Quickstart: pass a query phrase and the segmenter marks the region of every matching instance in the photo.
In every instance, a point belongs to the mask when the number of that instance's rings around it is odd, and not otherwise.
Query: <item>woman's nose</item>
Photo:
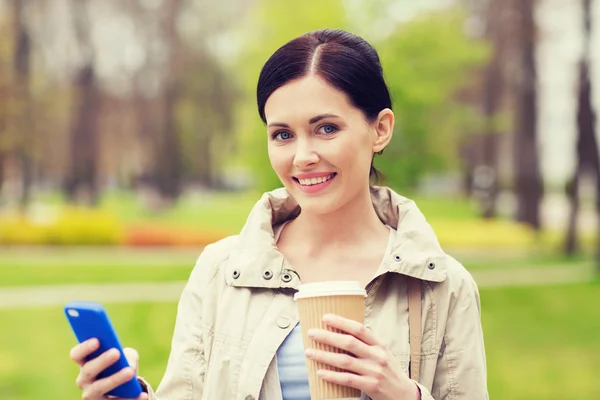
[[[318,154],[315,150],[311,144],[309,140],[299,140],[297,143],[295,156],[294,159],[294,165],[300,168],[304,168],[319,162],[319,158]]]

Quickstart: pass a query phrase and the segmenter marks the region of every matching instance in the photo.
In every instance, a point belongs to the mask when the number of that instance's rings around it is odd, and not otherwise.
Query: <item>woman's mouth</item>
[[[331,173],[331,174],[307,178],[301,178],[293,177],[293,179],[301,190],[305,193],[313,194],[319,192],[329,185],[336,176],[336,173]]]

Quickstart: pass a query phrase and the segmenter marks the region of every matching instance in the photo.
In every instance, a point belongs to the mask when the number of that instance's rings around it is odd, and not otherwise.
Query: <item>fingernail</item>
[[[127,367],[122,370],[123,371],[123,375],[126,376],[133,376],[133,372],[132,368],[128,367]]]
[[[330,314],[325,314],[323,317],[323,321],[327,323],[333,322],[333,316]]]
[[[93,350],[94,349],[96,349],[99,344],[98,340],[96,339],[91,339],[88,344],[89,348]]]
[[[315,354],[313,350],[311,349],[306,349],[305,352],[305,356],[308,358],[312,358],[314,355]]]
[[[312,329],[311,328],[308,332],[308,336],[311,338],[315,338],[317,335],[317,334],[316,330]]]

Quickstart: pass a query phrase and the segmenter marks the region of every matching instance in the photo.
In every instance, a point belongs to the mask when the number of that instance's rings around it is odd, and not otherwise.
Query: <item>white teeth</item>
[[[317,184],[322,183],[327,181],[333,177],[333,174],[325,177],[319,177],[307,179],[298,179],[301,185],[306,186],[314,185]]]

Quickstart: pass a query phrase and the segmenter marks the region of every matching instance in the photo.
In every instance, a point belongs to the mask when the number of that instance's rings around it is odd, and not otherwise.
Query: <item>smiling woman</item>
[[[253,209],[241,233],[208,246],[200,256],[180,300],[172,347],[166,373],[156,393],[141,377],[147,391],[140,398],[158,400],[196,399],[303,400],[311,399],[307,363],[318,362],[318,380],[352,388],[364,399],[382,400],[403,399],[487,399],[486,370],[478,288],[462,265],[443,252],[428,222],[413,202],[384,187],[374,186],[378,174],[373,165],[374,156],[383,151],[393,137],[394,113],[377,52],[366,41],[345,31],[322,30],[305,34],[280,47],[264,65],[258,80],[257,97],[259,115],[267,127],[269,160],[285,188],[264,194]],[[334,315],[323,315],[322,328],[307,331],[317,348],[304,348],[294,294],[302,284],[329,281],[357,281],[366,291],[364,323]],[[116,360],[106,356],[86,362],[86,356],[95,350],[93,342],[76,346],[70,355],[82,368],[77,381],[87,399],[105,399],[104,394],[130,376],[131,371],[96,381],[97,374]],[[130,351],[131,363],[137,366],[137,353]],[[339,352],[323,351],[324,346],[337,348]]]

